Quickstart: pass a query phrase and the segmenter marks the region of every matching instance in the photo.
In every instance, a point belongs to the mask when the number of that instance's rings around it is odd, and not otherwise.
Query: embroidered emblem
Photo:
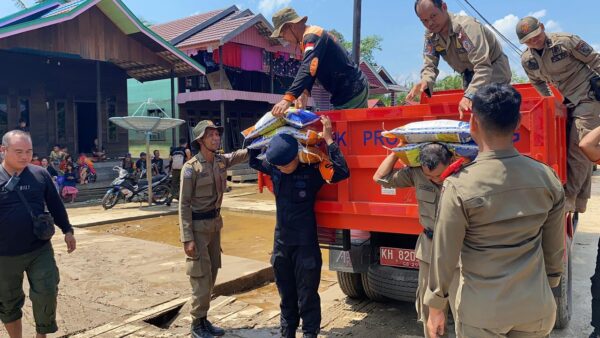
[[[580,41],[576,47],[575,49],[580,53],[585,56],[587,57],[588,56],[593,52],[593,48],[588,44],[584,41]]]
[[[188,179],[192,177],[193,169],[191,168],[186,168],[184,171],[184,176],[183,174],[184,179]]]

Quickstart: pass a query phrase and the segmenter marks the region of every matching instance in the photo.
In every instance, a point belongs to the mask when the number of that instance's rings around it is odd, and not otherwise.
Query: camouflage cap
[[[516,27],[516,33],[519,39],[519,43],[524,43],[528,40],[542,33],[542,26],[540,22],[537,18],[530,16],[520,19]]]
[[[296,23],[307,20],[307,16],[300,17],[293,8],[289,7],[285,7],[274,14],[272,18],[272,21],[275,28],[274,32],[271,34],[271,38],[279,38],[281,34],[281,30],[285,24],[290,23]]]
[[[214,124],[211,120],[205,120],[201,121],[194,127],[193,132],[194,141],[199,139],[199,138],[203,137],[206,129],[210,128],[218,130],[219,134],[223,133],[224,129],[222,126],[218,126]]]

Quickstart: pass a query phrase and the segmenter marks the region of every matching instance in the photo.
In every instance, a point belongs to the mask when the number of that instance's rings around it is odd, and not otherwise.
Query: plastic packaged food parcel
[[[395,138],[399,139],[401,144],[410,144],[436,141],[454,143],[469,143],[472,139],[470,133],[470,123],[456,120],[429,120],[410,123],[392,130],[382,132],[382,136],[389,138]]]
[[[391,149],[400,159],[405,165],[412,167],[417,167],[421,165],[419,161],[419,155],[422,148],[429,143],[420,143],[416,144],[409,144]],[[450,143],[438,142],[445,145],[458,157],[463,157],[473,161],[478,153],[478,146],[473,143],[464,144],[458,143]]]
[[[260,118],[255,125],[243,131],[242,134],[246,139],[252,139],[262,135],[264,135],[282,126],[287,125],[299,129],[301,129],[320,120],[319,116],[312,112],[301,109],[289,108],[284,117],[280,118],[275,117],[269,112],[268,112]]]
[[[284,126],[276,129],[264,135],[262,135],[254,139],[251,144],[246,148],[251,149],[259,149],[268,145],[274,136],[280,134],[287,134],[292,136],[296,139],[301,143],[305,145],[314,145],[318,143],[321,139],[321,135],[316,131],[308,129],[304,129],[300,130],[293,127],[288,126]]]

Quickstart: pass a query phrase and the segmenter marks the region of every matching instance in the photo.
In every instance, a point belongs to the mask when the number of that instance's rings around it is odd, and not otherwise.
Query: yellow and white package
[[[314,145],[318,143],[321,139],[321,135],[316,131],[308,129],[299,130],[293,127],[288,126],[284,126],[276,129],[264,135],[262,135],[253,140],[251,144],[246,148],[251,149],[259,149],[268,145],[273,137],[280,134],[287,134],[292,136],[296,139],[301,143],[305,145]]]
[[[245,139],[247,140],[255,138],[261,135],[265,135],[274,130],[285,125],[288,125],[297,129],[301,129],[320,120],[319,116],[312,112],[301,109],[290,108],[282,118],[276,118],[269,111],[258,120],[255,125],[241,132]]]
[[[428,142],[432,142],[467,143],[472,140],[470,133],[470,123],[457,120],[431,120],[429,121],[423,121],[413,122],[391,130],[382,132],[382,136],[393,139],[395,138],[400,140],[400,144],[411,144]]]
[[[419,156],[422,148],[427,145],[432,143],[419,143],[417,144],[408,144],[396,148],[390,149],[406,165],[410,167],[416,167],[420,166]],[[478,146],[473,143],[466,144],[456,143],[441,143],[448,147],[449,150],[453,152],[456,157],[463,157],[472,160],[478,155]]]

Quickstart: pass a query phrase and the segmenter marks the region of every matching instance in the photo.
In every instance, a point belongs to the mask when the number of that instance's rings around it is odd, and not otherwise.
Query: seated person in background
[[[146,158],[147,154],[145,152],[141,152],[139,156],[141,157],[135,162],[135,170],[138,177],[144,177],[146,174]]]
[[[41,162],[38,155],[37,154],[33,154],[32,157],[31,164],[38,165],[36,166],[41,166]]]
[[[62,191],[62,196],[64,199],[71,198],[70,202],[73,203],[78,193],[78,189],[76,188],[78,176],[72,163],[68,163],[66,166]]]
[[[57,178],[59,175],[59,174],[56,169],[49,165],[49,161],[48,158],[42,158],[41,162],[41,166],[46,169],[49,173],[53,180],[53,182],[57,190],[58,191],[59,191],[59,187],[57,182]]]
[[[123,159],[121,165],[122,169],[124,169],[130,174],[134,172],[134,164],[130,153],[127,153]]]
[[[56,144],[57,145],[54,145],[52,150],[48,158],[51,166],[55,168],[54,169],[58,170],[63,159],[64,159],[64,155],[61,152],[61,150],[60,145]]]
[[[59,169],[63,174],[64,172],[65,174],[67,165],[70,164],[75,168],[75,165],[71,156],[72,155],[66,154],[64,158],[60,164]]]
[[[160,158],[160,154],[159,150],[154,150],[153,153],[153,157],[151,161],[153,169],[153,174],[156,175],[163,175],[165,174],[164,167],[164,162],[162,158]]]
[[[79,169],[79,174],[80,178],[79,182],[82,184],[87,184],[90,180],[89,181],[90,176],[95,176],[96,173],[93,162],[84,154],[82,153],[79,158],[77,162]]]
[[[97,138],[94,141],[94,146],[92,152],[94,162],[95,161],[105,161],[107,158],[106,153],[106,149],[103,147],[99,147],[99,142]]]

